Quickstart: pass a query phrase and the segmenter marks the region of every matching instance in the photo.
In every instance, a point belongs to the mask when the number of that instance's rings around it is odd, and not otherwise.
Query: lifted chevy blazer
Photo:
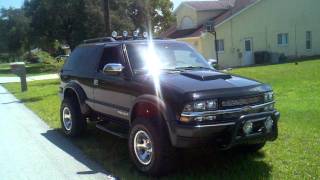
[[[149,174],[156,175],[168,173],[172,166],[172,159],[176,148],[198,147],[208,145],[222,149],[228,149],[239,146],[243,147],[248,151],[256,151],[262,148],[267,141],[274,141],[277,137],[278,132],[277,125],[280,114],[274,108],[273,92],[270,86],[250,79],[224,73],[212,68],[202,56],[186,43],[169,40],[115,40],[111,38],[100,38],[86,41],[75,49],[61,70],[61,80],[60,93],[62,101],[61,106],[61,120],[62,128],[67,136],[76,136],[83,133],[88,122],[95,123],[97,128],[117,136],[128,139],[128,146],[131,159],[139,170]]]

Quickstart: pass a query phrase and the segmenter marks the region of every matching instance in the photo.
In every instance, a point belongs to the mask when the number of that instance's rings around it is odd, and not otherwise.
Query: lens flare
[[[159,58],[159,54],[156,53],[154,43],[151,35],[148,40],[148,46],[146,52],[144,52],[144,56],[143,58],[145,62],[146,66],[146,68],[152,77],[154,85],[155,92],[157,96],[161,99],[162,99],[162,96],[160,84],[160,80],[159,75],[160,77],[160,71],[161,63]]]

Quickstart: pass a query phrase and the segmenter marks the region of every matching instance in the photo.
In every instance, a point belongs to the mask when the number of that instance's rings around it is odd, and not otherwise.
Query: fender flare
[[[163,117],[164,120],[168,131],[171,142],[172,144],[175,140],[176,138],[175,131],[175,127],[174,129],[172,123],[176,117],[171,108],[160,98],[154,95],[143,95],[138,97],[137,97],[133,103],[133,105],[129,112],[130,122],[130,127],[131,125],[133,112],[132,112],[137,104],[140,103],[147,103],[151,104],[156,107],[157,107]]]
[[[79,85],[75,82],[72,82],[68,83],[64,89],[63,94],[63,99],[65,96],[65,92],[70,89],[74,92],[75,92],[76,95],[80,106],[80,111],[81,109],[82,114],[88,114],[90,112],[90,108],[89,107],[86,103],[85,100],[86,102],[87,97],[84,91],[81,87],[80,85]]]

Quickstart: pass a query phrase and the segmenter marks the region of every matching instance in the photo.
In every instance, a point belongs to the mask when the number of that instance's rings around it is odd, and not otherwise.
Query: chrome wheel
[[[64,128],[68,131],[70,131],[72,127],[72,121],[71,112],[69,108],[68,107],[64,107],[63,112],[63,120]]]
[[[149,136],[145,131],[141,130],[140,130],[135,134],[134,139],[134,151],[136,156],[140,163],[144,164],[142,165],[146,165],[150,164],[152,157],[153,153],[152,146],[152,142]]]

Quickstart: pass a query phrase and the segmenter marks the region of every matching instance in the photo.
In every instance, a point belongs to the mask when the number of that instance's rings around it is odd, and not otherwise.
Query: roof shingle
[[[229,2],[226,0],[222,0],[216,1],[210,0],[212,1],[188,1],[182,2],[192,7],[198,11],[212,10],[223,9],[228,9],[230,6]]]

